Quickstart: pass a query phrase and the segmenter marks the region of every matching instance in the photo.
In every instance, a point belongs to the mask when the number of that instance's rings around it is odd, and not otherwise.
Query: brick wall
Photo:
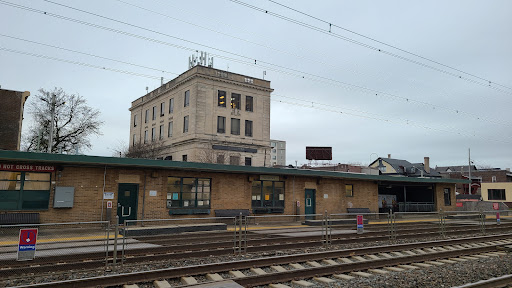
[[[26,92],[22,92],[0,89],[0,96],[2,107],[2,111],[0,114],[0,150],[19,150],[21,134],[21,125],[23,117],[23,108],[26,97],[31,93]]]

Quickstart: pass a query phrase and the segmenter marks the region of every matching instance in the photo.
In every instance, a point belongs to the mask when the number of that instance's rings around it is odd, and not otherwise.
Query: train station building
[[[105,220],[106,208],[109,201],[113,203],[113,214],[117,213],[121,220],[164,219],[183,217],[214,217],[217,210],[244,209],[253,214],[278,214],[287,215],[324,213],[347,213],[347,208],[366,208],[373,212],[386,210],[405,211],[411,202],[422,204],[429,211],[455,210],[455,184],[468,182],[460,179],[409,177],[301,169],[257,167],[190,162],[38,153],[13,151],[0,151],[0,224],[26,223],[23,217],[35,217],[31,221],[45,223]],[[381,195],[406,195],[389,200]]]

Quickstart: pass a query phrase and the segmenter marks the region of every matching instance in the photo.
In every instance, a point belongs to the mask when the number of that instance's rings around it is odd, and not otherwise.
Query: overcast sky
[[[129,142],[130,102],[144,94],[147,85],[151,91],[159,86],[161,76],[168,81],[187,70],[189,57],[195,49],[213,54],[215,68],[260,78],[265,71],[273,89],[271,108],[271,138],[287,141],[287,164],[306,163],[304,146],[333,146],[333,163],[367,163],[379,156],[422,162],[424,156],[430,156],[431,167],[468,164],[468,147],[474,164],[505,168],[512,167],[512,32],[512,1],[352,1],[242,0],[272,13],[265,13],[227,0],[179,1],[92,0],[88,1],[0,0],[0,86],[5,89],[28,91],[34,96],[40,88],[62,87],[66,92],[83,95],[91,106],[99,109],[103,121],[102,136],[92,138],[93,149],[81,152],[90,155],[111,156],[115,147]],[[31,43],[10,36],[148,67],[144,68]],[[274,16],[276,14],[310,25],[311,29]],[[317,20],[279,5],[275,2],[314,16]],[[25,115],[24,130],[32,124],[29,115]],[[387,46],[383,42],[415,54],[421,58]],[[24,9],[15,8],[5,3],[21,4]],[[99,17],[93,14],[118,20],[126,24]],[[41,55],[46,57],[29,56],[25,53]],[[376,42],[360,35],[380,41]]]

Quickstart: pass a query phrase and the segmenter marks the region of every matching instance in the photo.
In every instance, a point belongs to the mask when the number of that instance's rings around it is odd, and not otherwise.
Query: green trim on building
[[[54,154],[14,151],[0,150],[0,162],[19,162],[42,163],[54,165],[71,165],[119,167],[130,167],[160,169],[183,170],[222,173],[239,173],[273,175],[315,177],[378,181],[397,182],[428,183],[458,183],[469,184],[470,180],[458,179],[432,178],[401,177],[381,175],[371,175],[355,173],[325,171],[321,170],[314,170],[287,168],[276,168],[243,166],[203,163],[174,161],[109,157],[97,156]]]

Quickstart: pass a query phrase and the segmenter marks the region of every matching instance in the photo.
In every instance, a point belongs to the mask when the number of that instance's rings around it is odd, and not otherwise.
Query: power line
[[[362,37],[370,39],[384,45],[430,62],[480,80],[478,81],[428,64],[423,63],[413,59],[405,57],[395,53],[381,49],[377,47],[352,39],[322,28],[291,18],[270,11],[244,2],[239,0],[229,0],[229,1],[275,17],[313,30],[354,44],[378,52],[424,67],[472,83],[493,89],[506,94],[512,94],[512,91],[507,91],[493,86],[492,84],[511,90],[512,88],[475,75],[458,69],[410,52],[363,35],[360,35],[352,31],[349,31]],[[345,28],[337,26],[338,28],[346,30]],[[332,24],[326,21],[325,22]]]
[[[228,60],[250,66],[257,66],[280,73],[331,85],[339,86],[348,89],[358,89],[363,91],[370,95],[383,96],[395,100],[399,99],[407,103],[414,103],[419,105],[431,107],[433,109],[439,109],[458,114],[476,118],[476,119],[498,123],[506,123],[501,121],[482,117],[472,113],[468,113],[461,110],[439,105],[432,104],[425,101],[416,100],[412,98],[397,95],[354,84],[349,83],[314,74],[256,59],[250,57],[205,45],[146,28],[110,18],[93,13],[70,7],[71,9],[99,17],[123,24],[168,37],[197,45],[239,57],[246,60],[239,59],[211,53],[213,55],[219,58]],[[196,52],[197,50],[192,48],[163,41],[133,33],[128,32],[96,24],[40,10],[20,5],[6,1],[0,0],[0,4],[56,18],[120,34],[167,46],[184,50]],[[69,6],[56,3],[56,4],[65,7]],[[55,3],[55,2],[44,0],[50,3]],[[260,65],[263,63],[270,66]]]
[[[407,119],[395,119],[385,118],[387,116],[360,110],[339,107],[328,104],[291,97],[278,94],[274,96],[296,100],[304,103],[293,102],[273,99],[270,100],[290,105],[314,109],[348,115],[356,117],[363,118],[385,122],[411,126],[433,131],[446,132],[468,137],[476,137],[475,133],[467,132],[460,132],[462,130],[447,126],[443,129],[432,127]],[[129,71],[91,64],[83,62],[74,61],[55,57],[1,47],[0,46],[0,51],[4,51],[17,54],[51,60],[76,65],[124,74],[128,75],[148,78],[153,79],[160,79],[160,77],[143,74]],[[509,143],[509,142],[496,139],[485,138],[487,140],[491,140],[497,142]],[[322,108],[321,106],[330,107],[328,108]]]

